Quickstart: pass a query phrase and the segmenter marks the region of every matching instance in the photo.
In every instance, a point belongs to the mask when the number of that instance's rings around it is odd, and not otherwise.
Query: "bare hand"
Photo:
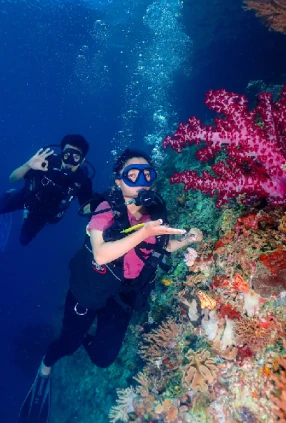
[[[190,239],[190,242],[198,242],[202,240],[203,238],[203,234],[201,230],[197,228],[191,228],[187,235]]]
[[[50,150],[48,147],[45,151],[42,147],[27,163],[27,164],[31,169],[36,170],[47,171],[48,169],[48,164],[47,157],[48,157],[54,153],[54,150]]]
[[[158,219],[158,220],[145,223],[142,229],[146,232],[146,238],[150,236],[171,235],[177,234],[181,234],[181,235],[186,233],[186,231],[182,229],[172,228],[168,226],[164,225],[162,219]]]
[[[203,238],[203,233],[197,228],[193,228],[189,230],[189,232],[180,240],[183,241],[187,245],[188,243],[197,242],[201,241]]]

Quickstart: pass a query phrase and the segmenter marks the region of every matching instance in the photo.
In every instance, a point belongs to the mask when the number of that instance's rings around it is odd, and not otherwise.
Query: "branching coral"
[[[266,24],[269,28],[282,33],[286,34],[286,0],[245,0],[245,10],[254,10],[257,17],[261,18]]]
[[[152,363],[156,360],[163,360],[167,358],[176,347],[179,338],[182,332],[181,325],[176,323],[173,319],[169,319],[156,329],[152,330],[149,334],[144,334],[144,339],[145,343],[140,346],[139,353],[144,360],[148,363]]]
[[[134,378],[138,383],[139,384],[136,388],[136,393],[141,395],[143,398],[148,396],[150,392],[149,393],[150,384],[150,380],[145,372],[139,372]]]
[[[116,401],[117,405],[113,406],[110,411],[109,416],[110,422],[112,423],[116,423],[117,421],[128,422],[129,418],[128,414],[134,411],[133,402],[134,399],[136,395],[132,387],[130,388],[122,389],[118,389],[117,392],[118,398]]]
[[[208,391],[208,386],[213,383],[215,376],[217,372],[217,367],[214,358],[210,357],[210,352],[206,350],[202,350],[194,351],[191,348],[186,355],[186,358],[190,361],[187,365],[183,367],[183,374],[182,383],[187,387],[195,391]]]

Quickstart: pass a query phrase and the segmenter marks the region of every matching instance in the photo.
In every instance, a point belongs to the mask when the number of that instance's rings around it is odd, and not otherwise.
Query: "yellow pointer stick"
[[[120,233],[129,233],[138,229],[139,229],[144,226],[144,223],[140,223],[140,224],[135,225],[131,227],[121,231]],[[90,232],[88,230],[88,226],[87,224],[86,231],[87,235],[89,235],[90,237]]]
[[[138,229],[139,229],[144,226],[145,223],[142,223],[135,225],[126,229],[123,230],[119,233],[129,233]]]

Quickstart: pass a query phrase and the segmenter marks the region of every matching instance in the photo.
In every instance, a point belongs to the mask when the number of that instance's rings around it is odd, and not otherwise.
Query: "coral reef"
[[[257,17],[261,18],[262,21],[272,30],[286,34],[286,0],[245,0],[245,10],[254,10]]]
[[[165,300],[171,307],[162,323],[144,335],[138,351],[145,363],[143,369],[135,377],[137,384],[133,403],[135,412],[128,415],[130,420],[140,423],[153,422],[170,422],[183,423],[204,422],[209,423],[226,422],[276,423],[278,415],[284,419],[283,401],[285,394],[283,388],[285,374],[282,362],[282,341],[285,337],[285,318],[286,292],[283,281],[278,282],[277,274],[286,270],[284,255],[285,235],[281,228],[285,212],[283,208],[256,210],[245,207],[240,214],[230,209],[221,223],[228,222],[221,231],[221,239],[209,238],[197,247],[198,256],[193,266],[189,266],[187,277],[183,272],[170,277],[171,283],[159,286],[167,293]],[[268,293],[262,298],[257,280],[263,271],[267,273]],[[151,304],[151,309],[156,308],[163,295],[159,293]],[[275,265],[270,270],[271,261],[268,257],[274,257]],[[184,252],[178,254],[182,262]]]

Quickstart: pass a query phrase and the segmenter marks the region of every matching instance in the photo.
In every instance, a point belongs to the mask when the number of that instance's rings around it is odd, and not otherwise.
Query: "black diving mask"
[[[83,162],[84,158],[83,154],[78,150],[71,148],[65,148],[61,153],[61,159],[63,162],[65,164],[73,166],[77,166],[81,164]]]

